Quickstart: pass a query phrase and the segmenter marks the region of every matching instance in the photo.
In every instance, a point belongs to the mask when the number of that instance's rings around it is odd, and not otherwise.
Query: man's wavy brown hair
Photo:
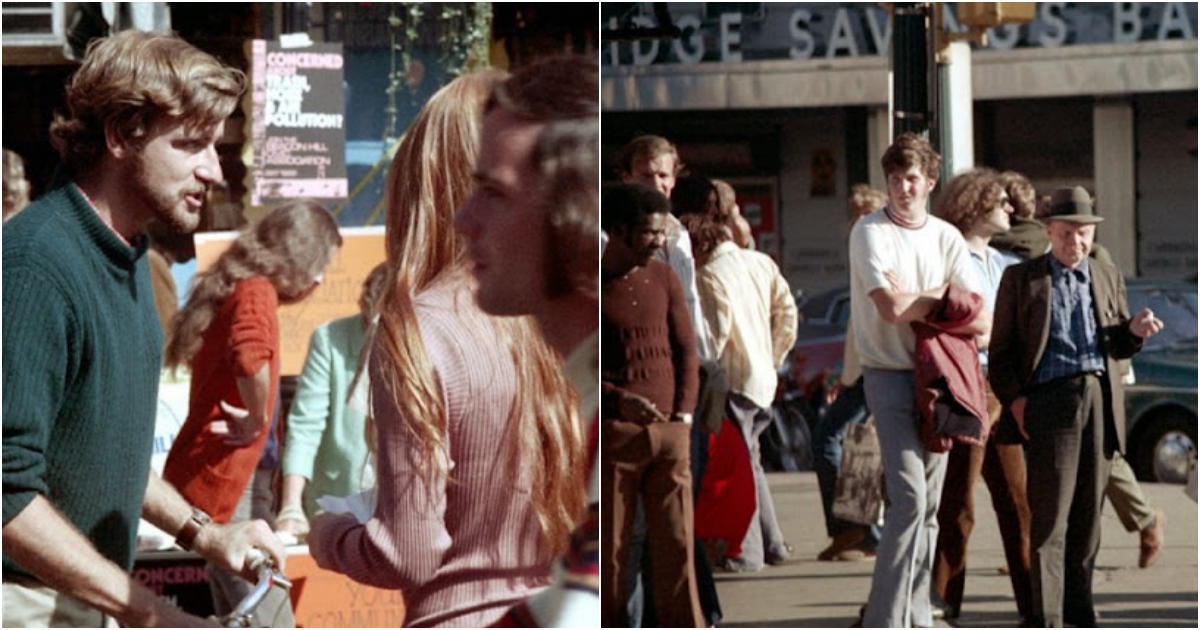
[[[906,132],[895,139],[885,152],[881,159],[881,163],[885,176],[898,171],[902,172],[916,165],[929,179],[935,179],[939,177],[942,159],[929,141],[924,137],[911,132]]]
[[[239,70],[225,65],[173,34],[125,31],[90,43],[83,62],[66,87],[66,114],[57,114],[50,130],[52,143],[69,169],[78,173],[94,167],[106,150],[106,127],[110,125],[117,136],[133,144],[143,140],[155,124],[164,120],[177,121],[197,129],[208,127],[225,120],[234,110],[245,87],[245,75]]]
[[[1035,217],[1037,209],[1037,199],[1036,190],[1031,181],[1020,173],[1013,171],[1005,171],[999,174],[999,183],[1007,192],[1014,210],[1014,215],[1022,218],[1031,219]]]
[[[510,78],[496,87],[487,108],[498,107],[527,120],[545,125],[539,136],[532,157],[534,168],[539,175],[540,187],[535,200],[547,217],[546,236],[550,260],[546,285],[551,298],[576,293],[597,298],[599,289],[599,68],[596,58],[576,56],[555,56],[543,59],[515,71]]]

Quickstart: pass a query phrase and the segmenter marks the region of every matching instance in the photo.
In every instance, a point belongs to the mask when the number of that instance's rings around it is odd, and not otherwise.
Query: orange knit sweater
[[[271,386],[267,409],[274,410],[277,401],[280,370],[279,347],[279,330],[277,318],[278,298],[274,288],[266,278],[256,277],[239,282],[204,334],[201,348],[193,358],[188,417],[174,441],[164,467],[163,477],[177,488],[186,499],[221,523],[229,522],[239,499],[253,475],[269,434],[265,429],[253,443],[238,448],[226,444],[223,435],[213,434],[210,429],[211,422],[224,419],[220,401],[242,408],[246,407],[235,384],[237,379],[253,376],[268,361]]]

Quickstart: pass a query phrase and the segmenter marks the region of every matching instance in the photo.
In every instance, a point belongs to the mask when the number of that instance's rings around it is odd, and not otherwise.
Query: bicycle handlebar
[[[284,576],[276,571],[273,563],[268,555],[259,549],[251,549],[246,558],[246,566],[256,574],[257,578],[255,586],[230,614],[222,617],[221,621],[225,627],[239,628],[250,627],[254,618],[255,612],[266,596],[272,586],[278,586],[286,590],[292,588],[292,583]]]

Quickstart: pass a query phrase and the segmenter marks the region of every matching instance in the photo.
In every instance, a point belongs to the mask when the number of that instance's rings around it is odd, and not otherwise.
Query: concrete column
[[[871,187],[887,192],[886,181],[880,164],[883,154],[891,143],[891,124],[892,120],[887,107],[869,107],[867,114],[868,172],[869,176],[868,181]]]
[[[943,186],[948,184],[953,177],[974,168],[973,99],[972,95],[971,50],[967,42],[950,42],[945,49],[944,62],[939,62],[937,68],[939,80],[939,110],[938,125],[943,163],[941,177]]]
[[[1127,99],[1097,100],[1093,107],[1093,127],[1095,196],[1098,213],[1106,219],[1099,229],[1098,241],[1108,248],[1121,271],[1128,276],[1137,275],[1137,228],[1135,119],[1132,102]]]

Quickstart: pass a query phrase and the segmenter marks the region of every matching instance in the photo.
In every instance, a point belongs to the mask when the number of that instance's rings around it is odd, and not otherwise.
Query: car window
[[[848,328],[850,320],[850,301],[849,296],[842,296],[837,301],[834,306],[832,321],[843,328]]]
[[[838,311],[840,302],[848,299],[845,288],[838,288],[815,295],[799,304],[799,309],[803,316],[805,322],[822,323],[835,323],[839,321]]]
[[[1148,306],[1164,324],[1163,331],[1146,341],[1144,350],[1175,349],[1190,345],[1194,348],[1196,344],[1198,327],[1197,310],[1197,292],[1157,286],[1147,286],[1128,290],[1128,303],[1131,314],[1135,314],[1143,308]]]

